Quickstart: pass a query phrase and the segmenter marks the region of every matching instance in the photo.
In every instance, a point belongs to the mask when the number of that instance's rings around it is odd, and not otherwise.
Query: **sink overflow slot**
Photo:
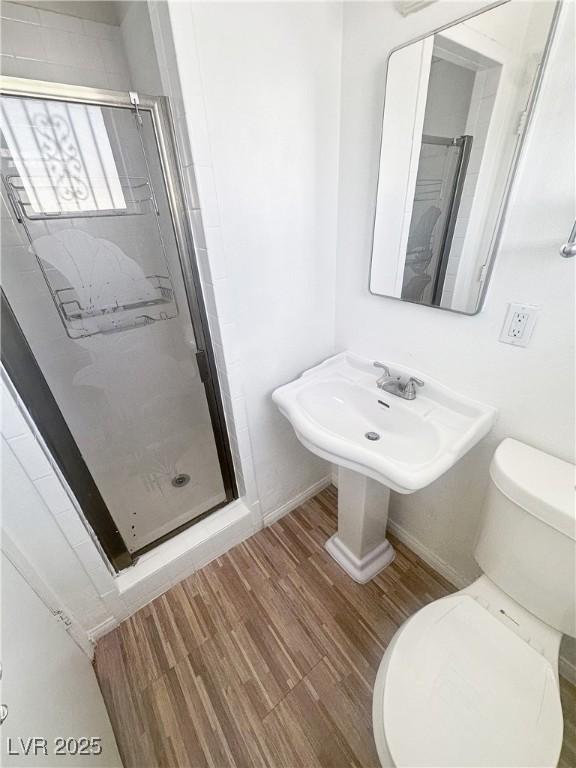
[[[390,408],[390,405],[387,403],[381,400],[378,400],[378,403],[381,405],[385,406],[386,408]]]
[[[369,440],[372,441],[376,441],[380,439],[380,434],[376,432],[372,431],[368,431],[370,432],[365,433],[365,437]]]

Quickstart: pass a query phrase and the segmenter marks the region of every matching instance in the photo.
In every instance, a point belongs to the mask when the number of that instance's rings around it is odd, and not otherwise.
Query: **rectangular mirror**
[[[388,60],[369,290],[376,294],[467,314],[476,314],[482,306],[508,196],[525,130],[534,104],[557,13],[557,3],[544,0],[521,2],[512,0],[394,50]]]

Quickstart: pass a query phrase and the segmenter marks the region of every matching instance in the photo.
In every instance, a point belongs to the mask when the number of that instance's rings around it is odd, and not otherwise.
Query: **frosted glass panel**
[[[136,551],[227,500],[204,386],[195,360],[196,343],[185,291],[179,255],[151,115],[143,111],[141,130],[131,109],[104,107],[86,113],[69,106],[68,117],[81,115],[96,129],[91,148],[79,135],[76,149],[91,156],[82,165],[85,180],[91,183],[92,155],[102,153],[112,196],[84,198],[81,185],[68,187],[74,199],[58,200],[59,208],[34,187],[43,153],[26,132],[26,158],[19,155],[11,130],[24,105],[15,97],[2,97],[5,117],[2,128],[2,278],[4,291],[91,473],[130,551]],[[63,114],[54,102],[35,100],[35,106],[54,118]],[[49,169],[44,179],[54,180]]]
[[[401,297],[406,300],[429,304],[434,303],[435,294],[441,295],[444,281],[441,277],[441,263],[446,237],[446,226],[454,201],[454,194],[461,150],[460,146],[449,146],[438,144],[429,144],[423,139],[420,153],[410,225],[407,243]]]

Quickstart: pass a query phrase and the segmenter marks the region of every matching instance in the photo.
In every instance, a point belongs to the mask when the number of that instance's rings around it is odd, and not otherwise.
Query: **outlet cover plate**
[[[531,337],[535,326],[540,307],[534,305],[513,303],[509,303],[500,336],[500,341],[509,344],[516,346],[527,347]]]

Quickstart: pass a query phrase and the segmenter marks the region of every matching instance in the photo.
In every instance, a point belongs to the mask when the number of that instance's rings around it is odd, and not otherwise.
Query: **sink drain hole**
[[[380,434],[376,432],[372,431],[368,431],[370,432],[365,433],[366,440],[367,439],[371,441],[376,441],[380,439]]]

